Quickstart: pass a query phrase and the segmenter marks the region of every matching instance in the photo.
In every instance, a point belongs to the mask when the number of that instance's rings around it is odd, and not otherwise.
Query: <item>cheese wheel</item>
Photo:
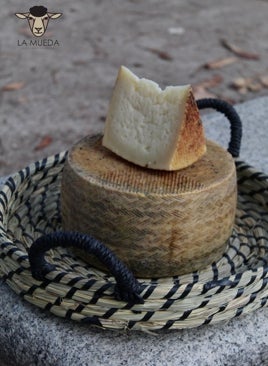
[[[153,81],[145,79],[140,79],[129,70],[122,66],[119,71],[117,79],[110,103],[104,129],[103,145],[118,155],[138,165],[149,168],[167,170],[177,170],[187,167],[199,159],[206,151],[204,132],[198,109],[190,85],[180,86],[170,86],[163,90]]]
[[[104,243],[139,277],[161,277],[177,275],[197,270],[218,259],[225,249],[227,240],[231,234],[236,210],[236,171],[234,162],[230,154],[215,143],[208,141],[206,154],[194,164],[187,168],[172,172],[148,169],[135,165],[118,156],[102,146],[102,135],[85,138],[76,144],[69,153],[63,172],[61,194],[61,210],[64,229],[78,231],[92,235]],[[81,253],[82,258],[98,268],[105,269],[95,258]]]

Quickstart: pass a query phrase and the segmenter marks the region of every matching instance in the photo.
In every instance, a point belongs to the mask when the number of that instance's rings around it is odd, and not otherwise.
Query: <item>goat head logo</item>
[[[27,19],[31,31],[34,36],[39,37],[40,37],[45,34],[48,24],[50,19],[57,19],[63,14],[61,13],[54,13],[48,12],[46,7],[42,6],[34,6],[29,9],[29,12],[23,13],[17,13],[15,14],[18,18],[23,19]]]

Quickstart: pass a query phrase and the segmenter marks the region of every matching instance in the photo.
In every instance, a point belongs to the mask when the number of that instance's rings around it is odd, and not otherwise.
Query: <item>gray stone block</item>
[[[0,359],[3,365],[74,366],[115,365],[133,365],[162,366],[174,365],[231,366],[263,366],[268,365],[268,309],[264,308],[248,315],[215,325],[209,325],[194,329],[160,332],[156,336],[137,332],[129,332],[105,331],[58,318],[27,303],[16,295],[6,284],[0,281]],[[243,122],[244,130],[241,158],[261,171],[268,172],[268,145],[267,133],[268,97],[248,102],[237,106]],[[228,123],[221,115],[213,113],[204,117],[207,136],[227,147],[229,130]]]

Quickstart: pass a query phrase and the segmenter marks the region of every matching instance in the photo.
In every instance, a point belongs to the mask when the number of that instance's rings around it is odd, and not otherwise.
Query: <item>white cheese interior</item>
[[[125,67],[121,67],[117,81],[110,104],[104,131],[103,145],[124,158],[139,165],[151,167],[159,169],[165,169],[169,165],[177,145],[179,130],[185,114],[185,106],[190,90],[190,85],[174,87],[170,86],[163,90],[155,82],[145,79],[140,79]]]

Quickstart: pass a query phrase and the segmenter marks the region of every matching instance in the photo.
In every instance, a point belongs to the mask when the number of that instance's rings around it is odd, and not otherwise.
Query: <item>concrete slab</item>
[[[10,290],[6,284],[0,281],[0,359],[3,365],[52,366],[136,365],[157,366],[180,365],[225,366],[263,366],[268,365],[268,309],[264,308],[241,318],[237,318],[225,323],[186,330],[161,332],[155,336],[136,332],[125,332],[105,331],[58,318],[27,303]],[[268,153],[267,132],[268,98],[264,97],[237,106],[243,122],[244,130],[241,158],[264,172],[268,173]],[[204,117],[207,135],[226,147],[228,140],[228,123],[221,115],[213,113]]]
[[[268,2],[264,0],[239,0],[235,1],[195,0],[145,0],[104,1],[98,0],[87,1],[83,0],[44,1],[50,12],[62,12],[63,16],[50,22],[43,40],[59,41],[59,46],[32,46],[28,44],[38,39],[31,35],[27,20],[19,19],[13,14],[20,12],[26,12],[33,3],[10,0],[1,8],[0,19],[0,123],[1,128],[0,143],[0,175],[9,174],[32,161],[68,148],[86,134],[102,131],[109,101],[119,66],[125,65],[138,75],[154,80],[162,86],[189,84],[195,85],[206,80],[213,80],[209,92],[219,97],[230,99],[236,103],[254,98],[268,93],[268,88],[258,86],[260,76],[267,76],[268,65],[267,52],[268,24],[267,20]],[[237,61],[225,67],[209,70],[201,66],[209,62],[235,56],[231,51],[222,46],[222,37],[248,52],[258,54],[255,61],[238,56]],[[245,94],[240,93],[229,85],[238,77],[254,79],[255,91],[249,91]],[[3,87],[15,83],[23,83],[18,89],[6,91]],[[42,148],[38,147],[43,138],[50,136],[52,141]]]

